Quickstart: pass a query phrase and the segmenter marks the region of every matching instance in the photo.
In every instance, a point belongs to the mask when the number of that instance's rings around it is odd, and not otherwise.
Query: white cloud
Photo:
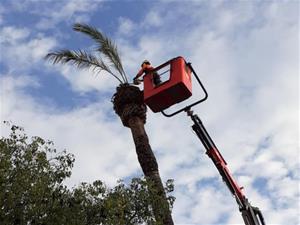
[[[88,22],[90,18],[91,12],[91,11],[95,11],[98,7],[102,0],[93,0],[89,1],[85,0],[71,0],[73,1],[58,2],[54,4],[51,8],[45,8],[46,14],[43,11],[43,16],[42,20],[37,23],[36,27],[39,29],[45,30],[53,28],[58,24],[62,22],[68,22],[72,21],[81,22]],[[35,12],[39,14],[41,13],[39,12]]]
[[[1,50],[2,52],[1,57],[1,61],[7,65],[11,71],[24,71],[28,70],[37,63],[42,61],[44,57],[57,43],[55,39],[50,37],[46,37],[42,34],[38,34],[34,36],[30,36],[31,32],[26,28],[20,28],[10,26],[4,27],[0,30],[0,34],[3,38],[1,40]]]
[[[160,16],[158,12],[150,10],[146,15],[144,22],[144,26],[148,26],[152,27],[153,30],[156,27],[158,27],[162,25],[163,24],[163,20],[161,16]]]
[[[6,26],[8,27],[4,27],[0,30],[1,36],[0,43],[3,44],[16,44],[17,41],[23,40],[29,36],[30,32],[27,28],[18,28],[10,26]]]
[[[130,35],[132,33],[136,26],[133,21],[127,18],[121,17],[119,19],[119,28],[118,32],[121,34],[126,35]]]

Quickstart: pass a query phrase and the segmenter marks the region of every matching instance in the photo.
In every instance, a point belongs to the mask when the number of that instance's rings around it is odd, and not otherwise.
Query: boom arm
[[[195,132],[199,139],[200,139],[206,150],[206,153],[211,159],[217,168],[223,180],[226,184],[231,193],[233,194],[236,200],[243,218],[245,225],[265,225],[264,219],[260,210],[256,207],[251,206],[248,200],[242,191],[242,187],[240,187],[234,179],[229,170],[226,162],[219,151],[211,138],[205,128],[202,122],[198,116],[193,114],[193,112],[189,109],[187,109],[188,116],[190,116],[193,122],[192,128]]]

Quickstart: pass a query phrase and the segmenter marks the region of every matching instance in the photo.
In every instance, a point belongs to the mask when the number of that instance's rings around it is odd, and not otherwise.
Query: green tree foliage
[[[33,225],[37,224],[42,225],[62,225],[66,224],[75,225],[92,225],[96,224],[111,225],[136,225],[145,223],[151,225],[158,225],[154,218],[151,202],[156,201],[158,206],[161,200],[155,192],[155,188],[152,188],[152,184],[142,178],[135,178],[127,185],[121,180],[116,187],[110,188],[103,183],[99,179],[91,184],[83,183],[76,187],[70,189],[63,183],[65,179],[71,176],[71,172],[74,162],[74,155],[64,152],[57,153],[52,141],[46,141],[39,137],[35,137],[29,138],[24,132],[22,128],[13,125],[11,128],[11,133],[9,137],[0,139],[0,223],[6,225]],[[169,195],[173,190],[173,183],[170,179],[166,184],[165,190]],[[168,202],[172,208],[174,197],[168,195]],[[162,214],[167,209],[161,208]]]

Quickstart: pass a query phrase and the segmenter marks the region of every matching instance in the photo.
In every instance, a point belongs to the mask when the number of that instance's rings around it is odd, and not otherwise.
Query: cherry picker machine
[[[206,154],[209,156],[219,172],[223,180],[231,193],[235,198],[244,221],[245,225],[266,225],[262,214],[258,207],[252,206],[243,192],[241,188],[231,174],[223,157],[210,136],[204,126],[198,115],[193,113],[192,107],[206,100],[208,96],[207,92],[193,68],[191,64],[186,62],[183,57],[179,56],[170,60],[163,64],[153,69],[153,72],[158,73],[161,77],[169,73],[169,78],[165,81],[157,85],[153,84],[153,78],[152,73],[147,74],[143,77],[144,85],[144,100],[153,112],[162,112],[163,115],[167,117],[172,117],[182,112],[186,112],[193,122],[192,128],[197,136],[199,138],[206,150]],[[201,99],[170,114],[166,113],[164,110],[178,103],[183,101],[192,96],[192,76],[193,74],[204,93],[204,95]]]

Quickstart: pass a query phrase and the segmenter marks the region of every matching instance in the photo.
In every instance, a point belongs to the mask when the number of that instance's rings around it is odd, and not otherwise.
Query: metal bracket
[[[161,113],[165,116],[168,117],[171,117],[179,113],[184,111],[188,111],[192,107],[204,101],[208,98],[208,94],[201,81],[200,80],[200,79],[194,70],[190,62],[185,64],[190,68],[192,73],[195,77],[203,91],[205,95],[204,97],[197,101],[193,103],[178,110],[177,111],[170,114],[165,113],[162,109]]]

